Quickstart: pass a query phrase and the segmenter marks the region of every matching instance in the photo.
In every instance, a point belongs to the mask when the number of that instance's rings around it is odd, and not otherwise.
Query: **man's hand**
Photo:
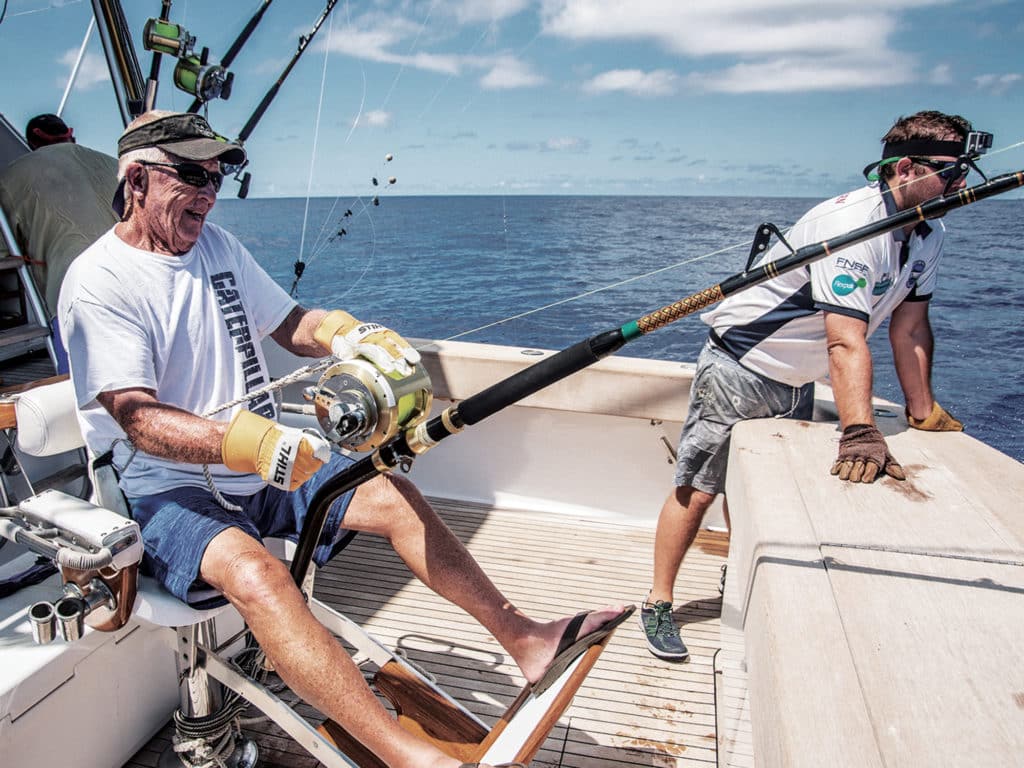
[[[930,415],[921,421],[910,415],[909,410],[906,411],[907,420],[910,426],[916,429],[927,431],[963,431],[964,427],[962,423],[942,407],[937,401],[933,400],[933,407]]]
[[[224,465],[234,471],[258,474],[271,485],[292,492],[303,484],[330,459],[330,444],[317,434],[283,426],[251,412],[242,410],[231,421],[222,441],[221,450]]]
[[[838,475],[841,480],[855,482],[872,483],[880,471],[898,480],[905,480],[906,476],[901,466],[896,462],[888,451],[884,437],[875,426],[864,424],[853,424],[845,428],[839,443],[838,457],[831,469],[831,475]]]
[[[366,358],[385,374],[396,372],[407,377],[412,371],[412,366],[421,360],[419,353],[399,334],[377,323],[361,323],[345,311],[337,310],[328,313],[320,322],[314,333],[314,339],[341,361],[358,356]]]

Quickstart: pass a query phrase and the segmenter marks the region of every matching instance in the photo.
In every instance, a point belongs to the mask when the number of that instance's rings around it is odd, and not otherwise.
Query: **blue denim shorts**
[[[269,486],[250,496],[225,495],[226,499],[243,508],[241,512],[228,511],[219,505],[208,489],[190,486],[130,500],[132,516],[140,525],[145,548],[143,572],[154,577],[172,594],[195,608],[209,608],[224,604],[226,600],[199,578],[200,564],[209,542],[222,531],[232,527],[240,529],[258,541],[265,537],[278,537],[297,541],[310,504],[317,490],[327,481],[353,462],[352,458],[334,453],[331,460],[295,492],[290,493]],[[327,562],[350,541],[352,534],[341,527],[344,516],[355,490],[344,494],[332,504],[313,558],[318,567]]]
[[[760,375],[743,367],[733,357],[709,340],[699,356],[690,394],[689,409],[678,446],[675,482],[677,486],[690,486],[710,494],[724,492],[731,431],[736,422],[749,419],[772,417],[786,417],[809,420],[813,414],[813,381],[801,387],[794,387]]]

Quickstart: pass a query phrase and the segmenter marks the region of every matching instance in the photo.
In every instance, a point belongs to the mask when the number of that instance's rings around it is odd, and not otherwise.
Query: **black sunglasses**
[[[911,157],[912,162],[925,166],[935,171],[937,176],[941,179],[947,182],[954,182],[967,175],[970,169],[966,164],[962,164],[958,161],[941,161],[920,157]]]
[[[211,172],[199,164],[186,162],[177,164],[153,162],[139,160],[139,165],[162,167],[174,169],[179,179],[185,183],[198,188],[205,187],[208,183],[212,183],[215,192],[219,192],[224,178],[223,174],[215,171]]]

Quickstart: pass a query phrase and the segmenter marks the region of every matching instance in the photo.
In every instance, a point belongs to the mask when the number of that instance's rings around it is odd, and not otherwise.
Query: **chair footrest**
[[[488,736],[488,730],[468,716],[449,700],[427,685],[400,663],[392,661],[381,668],[374,677],[374,686],[395,708],[400,724],[408,731],[433,743],[445,753],[464,760],[471,760],[477,753],[480,743]]]
[[[378,692],[388,700],[395,709],[399,724],[407,731],[432,744],[445,753],[460,760],[471,761],[478,759],[481,743],[488,735],[489,731],[463,712],[454,704],[419,678],[400,662],[392,661],[384,665],[374,676],[373,683]],[[363,768],[385,768],[384,764],[357,741],[338,723],[328,719],[317,730]]]

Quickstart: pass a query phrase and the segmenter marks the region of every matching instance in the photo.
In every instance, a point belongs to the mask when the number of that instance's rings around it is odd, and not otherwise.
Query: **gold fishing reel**
[[[308,388],[304,394],[306,400],[312,402],[319,425],[328,439],[343,448],[359,452],[375,450],[404,430],[414,427],[424,421],[429,414],[432,402],[432,389],[429,376],[421,364],[416,364],[407,377],[397,373],[386,375],[366,359],[355,358],[335,363],[324,371],[316,386]]]

